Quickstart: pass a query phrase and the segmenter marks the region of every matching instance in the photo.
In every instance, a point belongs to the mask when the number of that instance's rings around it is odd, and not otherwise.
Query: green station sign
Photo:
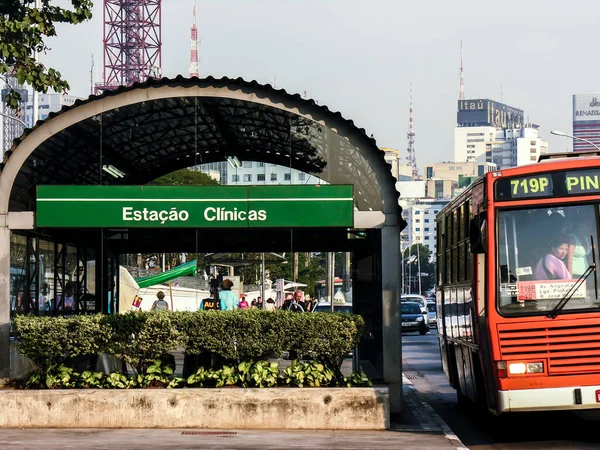
[[[63,186],[41,185],[37,187],[36,212],[36,226],[42,228],[46,227],[63,228],[229,228],[319,227],[353,227],[353,185],[227,186]]]

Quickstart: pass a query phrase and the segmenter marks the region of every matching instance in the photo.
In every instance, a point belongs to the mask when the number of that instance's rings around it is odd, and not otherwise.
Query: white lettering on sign
[[[177,208],[174,207],[169,210],[149,210],[145,208],[137,210],[132,207],[123,207],[122,211],[123,213],[122,221],[149,222],[155,222],[160,221],[161,225],[167,222],[186,221],[189,219],[189,212],[185,210],[177,211]]]
[[[223,207],[207,207],[204,212],[204,219],[210,222],[215,221],[265,221],[267,218],[267,214],[265,210],[258,210],[240,211],[236,208],[229,210]]]

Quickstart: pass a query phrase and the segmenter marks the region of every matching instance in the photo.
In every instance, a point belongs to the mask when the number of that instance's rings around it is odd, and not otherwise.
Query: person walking
[[[238,300],[235,294],[231,290],[234,284],[230,279],[224,279],[221,284],[222,289],[219,293],[219,297],[220,305],[222,311],[230,311],[238,309]]]
[[[164,300],[165,296],[164,292],[160,291],[157,294],[157,299],[153,304],[151,308],[153,310],[169,310],[169,308],[168,304],[166,300]]]

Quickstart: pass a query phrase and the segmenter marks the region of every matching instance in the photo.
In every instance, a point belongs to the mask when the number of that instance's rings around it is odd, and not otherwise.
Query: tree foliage
[[[35,59],[35,50],[42,54],[50,50],[46,42],[47,38],[57,36],[56,23],[78,24],[91,18],[93,4],[92,0],[69,0],[70,6],[66,8],[51,5],[51,0],[40,0],[41,8],[35,8],[35,0],[2,0],[0,4],[0,74],[8,74],[14,76],[20,84],[29,84],[36,91],[46,93],[50,88],[60,93],[70,88],[68,83],[56,69],[46,67]],[[7,104],[13,107],[17,107],[21,95],[13,89],[6,98]]]
[[[203,185],[219,185],[219,183],[213,178],[203,172],[192,170],[188,168],[184,168],[158,178],[149,184],[161,186],[180,186]]]
[[[431,251],[424,244],[418,244],[405,248],[403,258],[405,281],[411,292],[418,293],[418,275],[420,267],[421,279],[421,286],[422,292],[425,292],[433,287],[435,278],[436,266],[432,259]],[[417,261],[417,254],[420,259]]]

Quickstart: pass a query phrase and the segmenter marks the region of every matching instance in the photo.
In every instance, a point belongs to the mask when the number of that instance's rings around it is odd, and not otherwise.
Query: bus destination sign
[[[495,201],[542,198],[556,196],[591,195],[600,194],[600,169],[585,169],[581,170],[559,171],[532,175],[523,177],[508,177],[498,179],[495,185]]]

